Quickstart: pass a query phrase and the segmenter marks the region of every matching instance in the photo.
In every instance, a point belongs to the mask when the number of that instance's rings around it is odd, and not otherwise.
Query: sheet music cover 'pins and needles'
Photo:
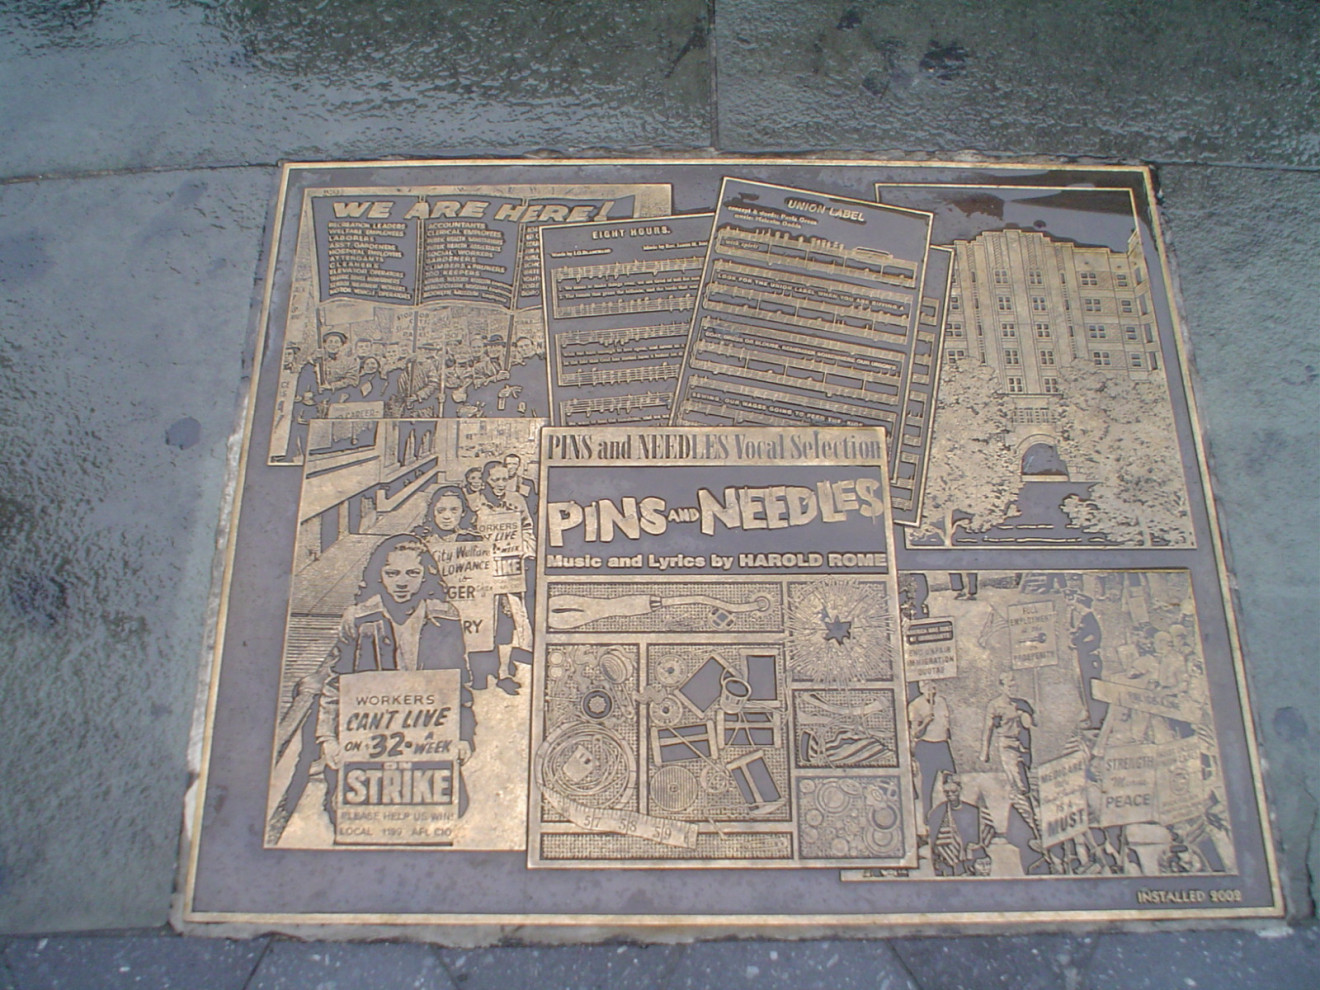
[[[550,162],[287,166],[222,608],[183,918],[198,923],[257,919],[552,924],[575,918],[622,926],[638,921],[634,868],[648,868],[646,923],[785,927],[885,922],[1262,917],[1282,912],[1231,609],[1148,176],[1142,169],[796,162]],[[574,870],[592,870],[590,890],[561,886]],[[249,702],[256,690],[270,698],[265,723]],[[434,876],[434,895],[406,878]]]
[[[530,865],[916,866],[916,850],[906,722],[897,708],[905,696],[888,509],[884,433],[879,429],[734,428],[638,430],[618,427],[592,429],[590,447],[574,429],[543,430],[541,488],[546,501],[533,704]],[[777,552],[765,552],[766,533],[774,533]]]

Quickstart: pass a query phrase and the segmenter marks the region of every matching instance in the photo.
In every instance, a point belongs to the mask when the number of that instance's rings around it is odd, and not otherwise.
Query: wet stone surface
[[[704,0],[656,4],[638,0],[584,0],[492,6],[479,0],[444,3],[340,0],[270,3],[260,0],[97,2],[22,0],[0,9],[0,91],[24,94],[0,115],[0,174],[10,176],[140,167],[259,163],[290,159],[409,157],[558,150],[699,148],[710,145],[709,28]]]
[[[7,467],[0,499],[0,694],[33,715],[0,726],[0,822],[0,917],[9,931],[161,924],[168,906],[186,780],[185,750],[201,648],[228,437],[233,427],[270,171],[249,170],[14,184],[0,188],[0,208],[6,219],[0,253],[7,289],[0,310],[4,342],[0,346],[0,459]]]
[[[894,943],[896,953],[923,990],[988,990],[999,987],[1021,990],[1043,990],[1058,986],[1077,986],[1095,950],[1095,938],[1060,935],[1037,935],[999,938],[962,938],[905,939]]]
[[[384,990],[474,990],[485,987],[535,986],[545,990],[594,990],[598,988],[673,990],[690,987],[874,988],[878,990],[985,990],[1001,986],[1037,990],[1161,990],[1172,987],[1217,990],[1263,985],[1280,990],[1309,990],[1320,965],[1320,934],[1312,927],[1274,938],[1235,932],[1168,933],[1152,935],[1048,936],[993,936],[880,941],[728,942],[650,948],[627,945],[583,946],[554,949],[514,947],[479,950],[443,950],[415,944],[299,942],[275,938],[238,942],[153,934],[15,939],[0,946],[0,989],[9,990],[114,990],[135,987],[187,990],[281,990],[370,986]]]
[[[606,945],[563,948],[525,949],[444,950],[440,953],[456,986],[464,990],[500,990],[506,986],[535,985],[543,987],[572,986],[587,990],[652,990],[674,985],[670,977],[686,950],[675,946],[652,946]]]
[[[1238,581],[1240,626],[1254,706],[1268,764],[1266,782],[1283,846],[1286,893],[1295,913],[1306,913],[1317,892],[1309,877],[1320,876],[1320,852],[1314,844],[1317,796],[1320,792],[1320,672],[1315,661],[1315,634],[1320,625],[1314,570],[1316,555],[1315,493],[1320,486],[1320,458],[1313,427],[1320,413],[1320,347],[1313,333],[1315,301],[1320,294],[1320,275],[1315,266],[1295,263],[1320,249],[1320,178],[1317,174],[1165,167],[1161,172],[1167,228],[1178,265],[1209,453],[1228,544],[1230,569]]]
[[[719,3],[717,21],[719,145],[728,150],[827,148],[946,154],[966,150],[1001,156],[1080,154],[1146,160],[1314,165],[1320,162],[1316,65],[1320,8],[1309,2],[1234,3],[1229,0],[1191,0],[1153,5],[1114,0],[1088,4],[1084,14],[1071,4],[986,4],[971,0],[877,0],[823,4],[784,4],[768,0]]]
[[[786,987],[807,990],[848,990],[865,987],[880,990],[914,990],[917,986],[889,945],[878,942],[821,941],[810,943],[718,943],[693,946],[687,950],[666,986],[676,988],[694,988],[712,986],[748,987]]]
[[[0,974],[0,987],[17,989],[42,987],[51,990],[114,990],[121,988],[187,988],[191,990],[242,990],[267,947],[266,940],[237,941],[176,938],[162,932],[137,936],[73,937],[13,940],[3,947],[3,958],[12,980],[8,985]]]
[[[1241,986],[1268,986],[1289,990],[1311,988],[1320,969],[1320,938],[1314,925],[1283,937],[1265,938],[1243,933],[1166,933],[1140,936],[1116,935],[1100,937],[1087,970],[1085,986],[1088,990],[1122,986],[1139,990],[1176,986],[1200,989]]]
[[[455,986],[434,950],[430,946],[418,945],[308,943],[279,941],[272,944],[245,986],[246,990],[297,990],[304,987],[347,988],[368,986],[380,990],[451,990]]]

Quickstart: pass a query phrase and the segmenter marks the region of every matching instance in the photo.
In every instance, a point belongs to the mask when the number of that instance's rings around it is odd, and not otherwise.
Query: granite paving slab
[[[694,945],[688,948],[666,985],[674,990],[715,986],[738,987],[785,987],[806,990],[850,990],[854,988],[874,988],[878,990],[917,990],[921,985],[908,970],[889,944],[883,942],[841,941],[824,940],[815,942],[710,943]]]
[[[454,990],[455,985],[434,950],[428,946],[412,944],[366,943],[345,944],[285,941],[275,941],[262,959],[244,990],[297,990],[308,987],[342,990],[359,987],[370,987],[374,990]]]
[[[1316,661],[1316,632],[1320,625],[1315,563],[1320,554],[1315,508],[1320,482],[1320,454],[1314,426],[1320,417],[1320,345],[1315,332],[1320,269],[1306,261],[1320,248],[1320,176],[1314,173],[1167,167],[1160,171],[1166,221],[1179,272],[1199,383],[1198,393],[1238,597],[1247,668],[1268,763],[1267,790],[1278,822],[1288,896],[1295,916],[1308,915],[1320,872],[1320,851],[1315,842],[1317,796],[1320,792],[1320,671]]]
[[[158,932],[133,935],[71,936],[11,940],[4,948],[4,959],[13,975],[12,986],[17,990],[29,988],[51,990],[115,990],[125,988],[151,988],[155,990],[244,990],[268,943],[264,938],[241,941],[189,939]]]
[[[1250,3],[1210,0],[1141,4],[1118,0],[1090,3],[987,4],[971,0],[868,0],[822,4],[789,4],[766,0],[723,0],[717,6],[718,146],[727,151],[786,149],[864,149],[933,154],[969,151],[993,155],[1084,155],[1153,161],[1243,162],[1312,167],[1320,162],[1317,109],[1320,105],[1320,9],[1305,0]]]
[[[455,984],[463,990],[498,990],[513,985],[534,985],[546,990],[659,990],[673,985],[670,977],[688,950],[678,946],[597,945],[554,948],[498,948],[474,950],[444,949],[439,951]]]
[[[107,169],[272,162],[291,159],[407,157],[558,149],[699,148],[711,144],[707,5],[704,1],[586,0],[549,4],[386,2],[267,3],[250,0],[59,3],[23,0],[0,9],[0,91],[9,95],[0,122],[0,176]]]
[[[0,461],[6,465],[0,516],[0,695],[29,714],[0,726],[0,927],[12,932],[144,926],[164,923],[170,895],[187,774],[186,747],[196,688],[226,460],[242,380],[253,287],[272,172],[250,168],[10,184],[0,187],[0,269],[7,289],[0,307]]]
[[[989,990],[1000,987],[1022,990],[1052,990],[1056,987],[1077,987],[1095,950],[1095,937],[1039,934],[1027,936],[903,939],[890,943],[922,990]]]
[[[1088,990],[1105,990],[1119,986],[1136,990],[1155,990],[1168,987],[1185,987],[1197,990],[1230,990],[1245,986],[1266,986],[1283,990],[1306,990],[1315,986],[1320,973],[1320,931],[1313,925],[1269,938],[1239,932],[1164,933],[1147,935],[1100,935],[1082,985]]]

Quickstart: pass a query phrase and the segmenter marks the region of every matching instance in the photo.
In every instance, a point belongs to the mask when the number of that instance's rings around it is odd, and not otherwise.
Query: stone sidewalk
[[[1155,166],[1199,379],[1199,400],[1238,592],[1244,642],[1293,918],[1310,917],[1320,863],[1315,827],[1320,786],[1320,611],[1316,586],[1320,389],[1320,6],[1306,0],[1096,0],[1091,4],[892,0],[793,3],[770,0],[565,0],[561,3],[399,0],[10,0],[0,13],[0,453],[0,695],[11,707],[0,731],[0,927],[16,934],[142,929],[142,935],[16,939],[6,943],[0,987],[97,985],[282,986],[372,983],[474,987],[495,974],[563,973],[563,985],[675,985],[768,980],[827,985],[1011,986],[1226,985],[1230,976],[1283,986],[1316,968],[1314,932],[1277,941],[1230,934],[996,939],[484,952],[190,941],[154,933],[167,919],[186,770],[185,755],[229,444],[246,382],[266,225],[280,160],[479,155],[834,151],[883,158],[1075,156]]]
[[[4,945],[0,987],[8,990],[104,990],[145,987],[185,990],[288,990],[305,987],[320,990],[495,990],[532,985],[541,990],[676,990],[711,987],[731,988],[784,987],[793,990],[985,990],[996,986],[1021,990],[1156,990],[1160,988],[1310,990],[1320,969],[1320,935],[1314,926],[1290,934],[1267,937],[1233,932],[1142,935],[1052,935],[805,942],[727,942],[645,947],[615,945],[542,948],[445,949],[415,944],[310,943],[268,938],[240,942],[151,934],[13,939]]]

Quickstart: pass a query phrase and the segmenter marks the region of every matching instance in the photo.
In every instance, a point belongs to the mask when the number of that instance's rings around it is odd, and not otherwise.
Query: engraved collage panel
[[[692,215],[587,225],[550,226],[541,229],[550,375],[551,423],[570,426],[597,423],[668,423],[703,270],[713,214]]]
[[[528,694],[520,691],[531,654],[536,509],[537,423],[517,420],[328,420],[309,423],[270,781],[265,843],[274,848],[330,849],[348,845],[422,845],[472,849],[522,849],[527,770],[524,739],[529,718]]]
[[[551,788],[528,840],[531,866],[570,865],[585,846],[559,837],[571,833],[614,833],[591,840],[602,865],[641,866],[669,863],[734,867],[750,856],[767,865],[891,865],[915,863],[914,803],[908,787],[906,724],[897,709],[904,682],[885,494],[886,450],[879,430],[712,429],[649,435],[621,430],[545,431],[543,459],[548,534],[538,607],[547,666],[533,714],[536,786]],[[591,810],[571,807],[550,772],[564,734],[618,709],[608,686],[564,675],[565,660],[612,649],[637,667],[637,683],[625,704],[637,707],[639,727],[628,767],[636,767],[636,793]],[[781,551],[769,554],[745,532],[773,528]],[[585,750],[571,766],[583,773],[602,765],[603,753]],[[857,843],[841,844],[837,838],[864,817]],[[815,444],[816,458],[801,462],[805,444]],[[656,472],[654,457],[669,465]]]
[[[1116,877],[1234,873],[1236,862],[1197,611],[1186,570],[1146,571],[910,573],[900,576],[909,682],[907,713],[913,750],[913,781],[922,810],[920,864],[911,876],[962,877],[1067,876]]]
[[[538,788],[542,798],[542,821],[567,821],[608,810],[637,811],[639,771],[638,648],[617,644],[565,644],[546,651],[546,686],[544,704],[547,717],[557,728],[544,744],[544,757],[536,765]]]
[[[794,680],[823,684],[893,680],[900,661],[896,631],[897,620],[886,584],[880,581],[838,577],[808,582],[790,582],[788,589],[788,666]]]
[[[910,547],[1191,547],[1194,543],[1184,464],[1179,451],[1171,393],[1178,385],[1176,348],[1158,310],[1161,306],[1131,192],[1125,189],[882,185],[876,187],[881,201],[925,208],[933,213],[933,241],[950,246],[956,258],[944,327],[945,342],[921,524],[905,536]]]
[[[682,884],[646,882],[649,924],[692,912],[791,926],[810,916],[854,924],[950,917],[986,923],[1048,909],[1088,918],[1261,916],[1282,911],[1236,630],[1149,173],[1140,169],[739,160],[558,162],[539,160],[287,167],[222,610],[184,910],[239,918],[492,916],[536,925],[568,915],[634,919],[639,868],[691,867]],[[368,896],[381,867],[437,878],[407,902]],[[295,873],[271,866],[321,857],[334,869]],[[287,609],[269,572],[290,563]],[[254,683],[271,703],[251,713]],[[766,870],[804,867],[786,883]]]
[[[896,627],[880,582],[855,582],[842,595],[835,579],[819,578],[740,588],[740,597],[773,604],[744,615],[785,615],[784,598],[814,609],[811,626],[762,623],[760,630],[730,631],[728,602],[711,598],[722,586],[706,582],[685,582],[708,593],[697,596],[706,631],[726,634],[702,643],[699,631],[656,624],[653,611],[635,609],[594,620],[613,627],[609,642],[591,642],[589,633],[573,630],[572,643],[549,627],[545,649],[544,723],[548,728],[532,765],[542,797],[539,827],[533,827],[533,865],[571,862],[590,846],[602,865],[644,865],[677,859],[707,865],[733,865],[745,858],[782,859],[785,865],[901,862],[912,847],[904,832],[904,725],[895,700]],[[643,596],[635,583],[591,582],[589,600],[624,602],[668,593],[659,581]],[[825,676],[813,679],[810,668],[791,671],[788,657],[811,637],[829,645],[813,654]],[[823,658],[873,654],[891,660],[834,667]],[[605,833],[587,843],[566,838],[584,832]],[[551,584],[550,603],[559,589],[581,586]]]
[[[650,778],[647,799],[658,813],[713,820],[788,821],[791,817],[788,790],[790,744],[782,646],[776,642],[759,645],[651,645],[648,649],[647,705]]]
[[[303,194],[269,452],[270,463],[300,464],[306,453],[308,423],[322,418],[479,417],[546,417],[549,413],[539,231],[544,224],[597,222],[670,213],[670,189],[667,184],[511,185],[322,188]]]
[[[912,361],[924,307],[925,268],[930,238],[930,214],[735,178],[724,179],[672,418],[675,425],[785,424],[882,425],[896,437],[906,408]],[[892,515],[905,521],[914,518],[913,470],[897,470],[898,444],[892,444],[890,474],[906,482],[893,492]],[[931,285],[931,294],[942,298],[947,287]]]

